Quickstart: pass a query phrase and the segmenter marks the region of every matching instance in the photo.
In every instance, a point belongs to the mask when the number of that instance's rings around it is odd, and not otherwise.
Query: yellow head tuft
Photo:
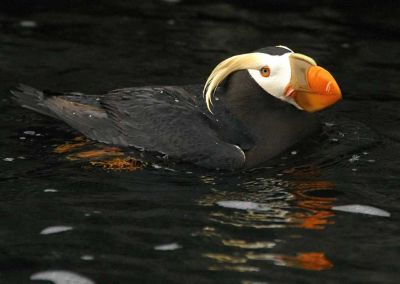
[[[261,53],[246,53],[248,54],[237,55],[224,60],[217,65],[211,73],[208,78],[205,84],[203,91],[208,109],[211,113],[212,99],[213,95],[221,82],[227,77],[234,72],[239,70],[248,69],[259,69],[262,67],[260,64],[263,54]]]

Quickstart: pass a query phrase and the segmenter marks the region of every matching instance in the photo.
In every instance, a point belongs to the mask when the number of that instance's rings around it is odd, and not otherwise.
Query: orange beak
[[[286,89],[286,96],[290,96],[300,108],[308,112],[315,112],[326,108],[334,104],[342,98],[342,95],[339,87],[336,81],[328,71],[319,66],[317,66],[314,60],[304,55],[295,53],[290,56],[290,59],[292,73],[290,82]]]

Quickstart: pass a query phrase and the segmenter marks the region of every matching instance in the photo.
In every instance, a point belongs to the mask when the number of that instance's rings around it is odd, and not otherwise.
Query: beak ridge
[[[291,91],[290,95],[299,107],[308,112],[315,112],[331,106],[342,98],[341,90],[333,76],[325,69],[319,66],[309,64],[307,67],[303,59],[300,63],[299,60],[297,57],[291,59],[292,71],[292,75],[291,82],[286,91]]]

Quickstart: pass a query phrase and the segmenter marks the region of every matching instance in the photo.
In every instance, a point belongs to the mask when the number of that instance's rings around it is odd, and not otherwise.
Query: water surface
[[[77,277],[79,283],[322,283],[399,283],[400,144],[399,41],[398,6],[389,2],[370,5],[358,0],[344,6],[325,1],[306,4],[257,1],[245,4],[240,1],[147,1],[141,4],[130,4],[126,1],[98,1],[94,4],[84,1],[39,1],[34,5],[22,0],[0,5],[0,136],[0,212],[2,219],[0,234],[0,283],[40,283],[41,278],[60,283],[69,277]],[[63,124],[16,106],[9,98],[8,90],[20,82],[46,89],[95,93],[128,86],[202,83],[215,63],[228,56],[282,43],[310,56],[333,73],[341,86],[345,100],[322,114],[323,133],[313,141],[296,147],[274,160],[271,166],[240,173],[217,173],[180,165],[149,164],[136,171],[116,171],[91,163],[91,158],[78,153],[102,149],[102,145],[86,144]],[[387,211],[392,216],[384,217],[335,211],[331,207],[350,204],[368,205]],[[56,151],[67,142],[78,146],[67,151]]]

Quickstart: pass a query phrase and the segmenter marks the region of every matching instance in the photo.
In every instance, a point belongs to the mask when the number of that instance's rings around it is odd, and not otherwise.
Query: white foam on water
[[[60,233],[63,232],[73,230],[73,227],[69,226],[52,226],[44,229],[39,233],[43,235],[44,235]]]
[[[50,281],[54,283],[55,284],[94,284],[95,282],[86,277],[83,276],[73,272],[60,270],[51,270],[47,271],[42,271],[31,275],[30,280],[46,281]]]
[[[171,4],[176,4],[182,1],[180,0],[161,0],[164,2]]]
[[[94,260],[94,256],[90,255],[83,255],[82,254],[81,259],[86,261],[90,261]]]
[[[56,189],[51,188],[47,188],[47,189],[42,190],[47,193],[54,193],[59,191]]]
[[[155,250],[166,251],[176,250],[182,248],[182,246],[177,243],[172,243],[168,244],[164,244],[160,245],[154,247]]]
[[[217,204],[222,207],[234,209],[246,210],[250,210],[265,211],[271,209],[270,207],[264,204],[257,203],[248,201],[228,200],[226,201],[218,201]]]
[[[29,130],[27,131],[22,132],[27,135],[32,135],[32,136],[36,134],[36,132],[34,131]]]
[[[37,23],[35,21],[27,20],[22,20],[24,21],[20,21],[19,25],[24,28],[33,28],[37,27]]]
[[[384,210],[374,207],[366,205],[356,204],[349,204],[351,205],[334,206],[333,205],[332,210],[346,212],[359,214],[363,214],[376,216],[385,217],[390,217],[391,215],[390,213]]]

